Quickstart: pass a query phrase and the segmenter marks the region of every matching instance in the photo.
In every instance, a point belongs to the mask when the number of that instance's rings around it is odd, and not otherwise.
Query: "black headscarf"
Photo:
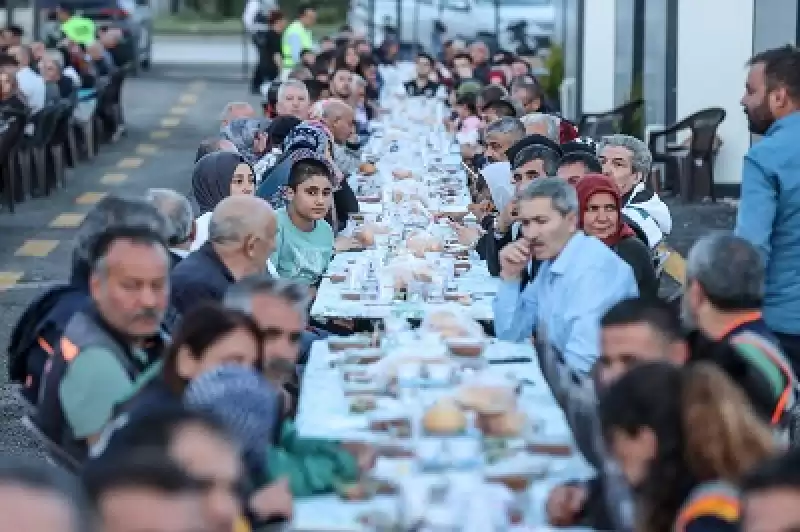
[[[219,151],[205,155],[195,164],[192,176],[192,195],[199,208],[201,215],[214,210],[218,203],[230,195],[230,187],[235,169],[240,163],[248,164],[242,155],[233,152]]]

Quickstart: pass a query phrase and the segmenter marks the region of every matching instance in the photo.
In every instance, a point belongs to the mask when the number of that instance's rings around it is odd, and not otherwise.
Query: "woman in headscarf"
[[[248,164],[255,165],[266,152],[268,144],[268,138],[266,131],[270,124],[269,120],[262,120],[251,118],[238,118],[230,121],[223,129],[221,133],[223,138],[233,143],[237,150],[244,158]]]
[[[576,186],[579,203],[579,216],[578,225],[588,235],[597,237],[617,253],[619,257],[630,265],[636,278],[640,296],[645,297],[657,297],[659,284],[655,271],[652,257],[647,245],[637,238],[636,234],[625,222],[621,214],[621,195],[615,183],[609,178],[600,174],[586,174]]]
[[[327,219],[336,233],[342,228],[350,213],[358,212],[358,203],[354,193],[333,161],[332,150],[332,137],[323,123],[314,121],[306,121],[292,128],[283,141],[283,152],[275,165],[266,175],[256,191],[256,195],[266,200],[276,209],[285,207],[287,203],[286,191],[290,169],[298,159],[306,156],[309,151],[317,155],[326,157],[337,172],[334,185],[334,208]]]
[[[191,247],[192,252],[197,249],[208,239],[208,227],[212,212],[220,201],[231,195],[252,195],[255,188],[255,174],[252,167],[240,153],[220,151],[204,155],[195,165],[192,177],[192,192],[193,198],[199,209],[199,216],[196,221],[196,235]]]

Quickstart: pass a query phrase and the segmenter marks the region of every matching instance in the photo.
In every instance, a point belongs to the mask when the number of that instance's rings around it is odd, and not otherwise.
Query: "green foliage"
[[[644,134],[644,114],[645,110],[644,105],[637,109],[632,118],[630,125],[630,131],[626,131],[625,133],[636,137],[642,139]],[[632,101],[639,100],[644,98],[643,83],[642,76],[639,74],[633,82],[630,94],[628,101]]]
[[[560,88],[564,78],[564,56],[562,47],[553,43],[549,54],[545,61],[544,66],[547,71],[547,75],[541,76],[540,81],[548,99],[558,101],[560,98]]]

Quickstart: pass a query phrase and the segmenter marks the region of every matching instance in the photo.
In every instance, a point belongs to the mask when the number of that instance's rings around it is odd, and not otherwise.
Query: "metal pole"
[[[414,2],[413,34],[414,44],[413,42],[414,58],[420,53],[419,36],[419,21],[420,9],[419,0],[413,0]]]
[[[402,26],[403,0],[396,0],[396,28],[398,44],[402,41],[402,37],[403,33],[402,30]]]
[[[249,53],[248,38],[249,34],[243,24],[242,35],[242,76],[245,81],[248,77],[248,65]]]
[[[500,43],[500,0],[494,0],[494,15],[495,37],[496,45],[499,50],[501,48]]]
[[[7,0],[6,7],[7,14],[6,15],[6,27],[10,26],[14,24],[14,16],[16,0]]]
[[[376,42],[376,34],[375,27],[376,23],[375,18],[375,0],[368,0],[368,32],[369,40],[373,47],[379,45]]]

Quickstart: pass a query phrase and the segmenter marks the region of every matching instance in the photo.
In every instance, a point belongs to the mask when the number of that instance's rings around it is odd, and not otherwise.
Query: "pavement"
[[[204,43],[195,38],[158,38],[152,71],[126,81],[123,95],[128,134],[114,145],[104,145],[95,159],[68,171],[67,189],[58,189],[47,198],[29,200],[19,205],[14,214],[0,209],[0,346],[7,346],[11,329],[30,300],[46,288],[67,278],[71,252],[71,240],[85,213],[107,193],[140,195],[149,187],[165,187],[188,193],[195,151],[201,140],[216,133],[219,113],[228,101],[259,101],[248,94],[246,79],[241,69],[241,55],[236,55],[235,38],[216,38]],[[684,255],[695,239],[709,229],[730,229],[735,217],[735,209],[728,205],[685,205],[676,200],[667,199],[673,213],[674,227],[668,242],[671,248]],[[43,455],[40,446],[18,422],[23,408],[16,402],[7,383],[7,359],[0,355],[0,454],[25,455]],[[673,275],[679,278],[683,261],[676,252],[670,262]],[[205,55],[210,62],[202,63]]]
[[[219,67],[210,76],[208,69],[168,67],[157,64],[152,72],[125,81],[123,98],[128,134],[115,145],[102,145],[97,157],[89,163],[83,162],[68,171],[66,188],[53,191],[50,197],[30,200],[18,205],[14,214],[0,209],[0,345],[5,352],[12,327],[31,299],[48,287],[67,279],[71,253],[71,240],[85,213],[106,194],[140,195],[149,187],[166,187],[189,193],[194,155],[201,140],[216,133],[218,115],[226,103],[233,100],[259,103],[247,94],[247,83],[234,81],[238,72],[235,66]],[[7,359],[4,355],[0,357],[0,454],[26,455],[42,453],[38,443],[30,437],[19,421],[22,410],[7,386]]]

